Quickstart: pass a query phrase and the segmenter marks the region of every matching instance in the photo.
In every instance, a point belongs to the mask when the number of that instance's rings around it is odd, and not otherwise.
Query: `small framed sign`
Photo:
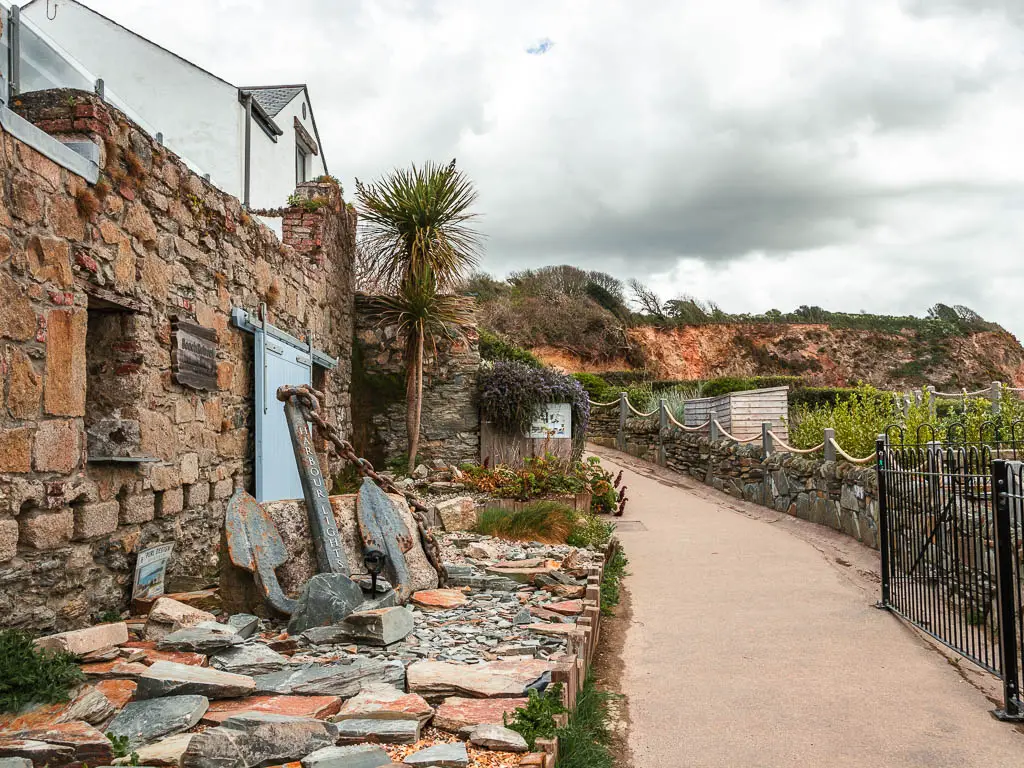
[[[571,422],[571,403],[550,403],[539,407],[526,437],[543,439],[548,438],[557,439],[561,438],[570,439],[572,435]]]
[[[132,596],[133,600],[138,599],[154,598],[164,594],[165,590],[164,584],[167,566],[175,544],[169,543],[155,546],[141,551],[137,558]]]
[[[173,377],[178,384],[199,390],[217,390],[217,331],[192,322],[176,318],[172,322],[172,351],[171,360]]]

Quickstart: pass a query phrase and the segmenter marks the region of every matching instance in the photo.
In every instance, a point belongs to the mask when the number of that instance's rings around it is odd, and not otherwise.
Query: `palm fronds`
[[[368,184],[356,181],[363,246],[375,266],[378,280],[383,284],[397,286],[430,267],[440,288],[449,289],[457,285],[464,275],[478,264],[482,236],[469,224],[478,216],[469,210],[478,198],[472,181],[457,168],[453,159],[446,167],[429,161],[420,166],[396,169],[379,181]]]

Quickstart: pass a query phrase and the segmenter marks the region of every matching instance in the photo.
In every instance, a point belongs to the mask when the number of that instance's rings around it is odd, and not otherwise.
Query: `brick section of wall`
[[[380,327],[366,312],[365,297],[357,296],[355,304],[355,335],[353,356],[357,370],[353,371],[352,395],[353,399],[354,444],[357,450],[378,466],[407,458],[406,402],[404,350],[394,328]],[[428,344],[424,372],[424,390],[420,444],[418,456],[420,461],[438,460],[450,465],[479,460],[479,419],[476,394],[480,362],[478,333],[475,328],[467,328],[464,339],[456,341],[438,340],[436,352]]]
[[[705,435],[685,432],[673,426],[663,436],[667,468],[690,476],[730,495],[842,531],[873,548],[878,548],[878,503],[876,470],[841,462],[829,462],[781,453],[773,453],[765,458],[759,443],[739,445],[729,440],[712,441]],[[654,419],[640,419],[631,415],[626,426],[626,452],[652,463],[658,462],[659,431]],[[588,434],[588,441],[608,447],[615,447],[619,423],[619,407],[592,408]]]
[[[231,490],[253,485],[253,336],[232,326],[229,313],[234,305],[254,312],[266,302],[269,321],[302,339],[311,331],[314,346],[339,359],[339,368],[317,378],[326,392],[327,416],[351,433],[352,266],[356,220],[333,184],[302,184],[298,194],[324,202],[316,211],[287,210],[285,244],[242,210],[239,201],[212,187],[118,112],[89,93],[63,90],[21,95],[14,105],[28,120],[60,137],[93,140],[100,148],[103,173],[95,188],[7,134],[0,135],[0,484],[0,625],[59,631],[88,622],[101,611],[126,607],[136,552],[157,543],[175,541],[171,588],[197,587],[215,581],[223,515]],[[199,392],[173,382],[171,368],[171,319],[177,316],[217,331],[217,390]],[[155,463],[101,465],[88,458],[117,452],[156,457]]]

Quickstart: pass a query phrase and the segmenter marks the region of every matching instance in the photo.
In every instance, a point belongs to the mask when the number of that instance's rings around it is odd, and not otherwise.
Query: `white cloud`
[[[809,304],[850,311],[922,312],[933,302],[964,303],[1023,334],[1024,318],[1016,311],[1024,284],[1024,151],[1024,8],[1018,0],[648,0],[631,3],[574,0],[483,3],[467,0],[258,1],[220,0],[92,0],[93,7],[235,83],[308,82],[331,169],[351,191],[353,177],[370,178],[411,161],[456,157],[478,183],[488,248],[486,266],[496,271],[562,261],[648,280],[666,294],[685,292],[715,300],[728,310],[753,312]],[[543,41],[556,41],[541,56],[527,53]]]

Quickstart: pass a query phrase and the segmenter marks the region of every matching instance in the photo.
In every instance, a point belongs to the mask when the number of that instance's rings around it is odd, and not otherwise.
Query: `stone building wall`
[[[394,327],[380,327],[366,312],[365,297],[356,296],[355,305],[354,371],[352,387],[354,432],[353,438],[355,449],[377,466],[384,466],[389,462],[399,462],[407,456],[405,354]],[[464,338],[452,341],[440,339],[435,350],[427,345],[424,375],[424,390],[419,460],[426,461],[434,459],[457,465],[464,462],[480,460],[479,417],[477,405],[477,384],[480,361],[478,334],[474,326],[464,330]]]
[[[875,470],[843,462],[829,462],[776,452],[764,457],[760,443],[741,445],[725,439],[712,442],[706,434],[689,433],[674,427],[660,435],[665,451],[665,467],[690,476],[733,496],[842,531],[873,548],[878,548],[877,476]],[[626,452],[652,463],[659,463],[659,431],[654,419],[642,419],[629,415],[626,427]],[[592,409],[587,441],[608,447],[618,447],[619,411],[617,406]]]
[[[191,588],[215,581],[223,513],[233,490],[253,487],[253,338],[230,323],[232,306],[255,312],[265,302],[268,321],[302,339],[310,329],[314,346],[339,360],[339,368],[316,377],[326,391],[328,416],[350,431],[349,392],[352,327],[352,268],[355,222],[334,184],[303,184],[299,194],[326,202],[319,210],[288,209],[284,214],[285,245],[242,210],[238,200],[215,189],[118,112],[89,93],[62,90],[21,95],[14,105],[24,117],[59,138],[95,141],[100,150],[101,181],[93,187],[6,133],[0,136],[0,594],[0,625],[59,630],[85,623],[102,611],[126,607],[136,552],[157,543],[175,541],[169,588]],[[216,376],[210,391],[185,388],[172,377],[172,323],[182,319],[216,331]],[[122,461],[131,455],[148,461]]]

